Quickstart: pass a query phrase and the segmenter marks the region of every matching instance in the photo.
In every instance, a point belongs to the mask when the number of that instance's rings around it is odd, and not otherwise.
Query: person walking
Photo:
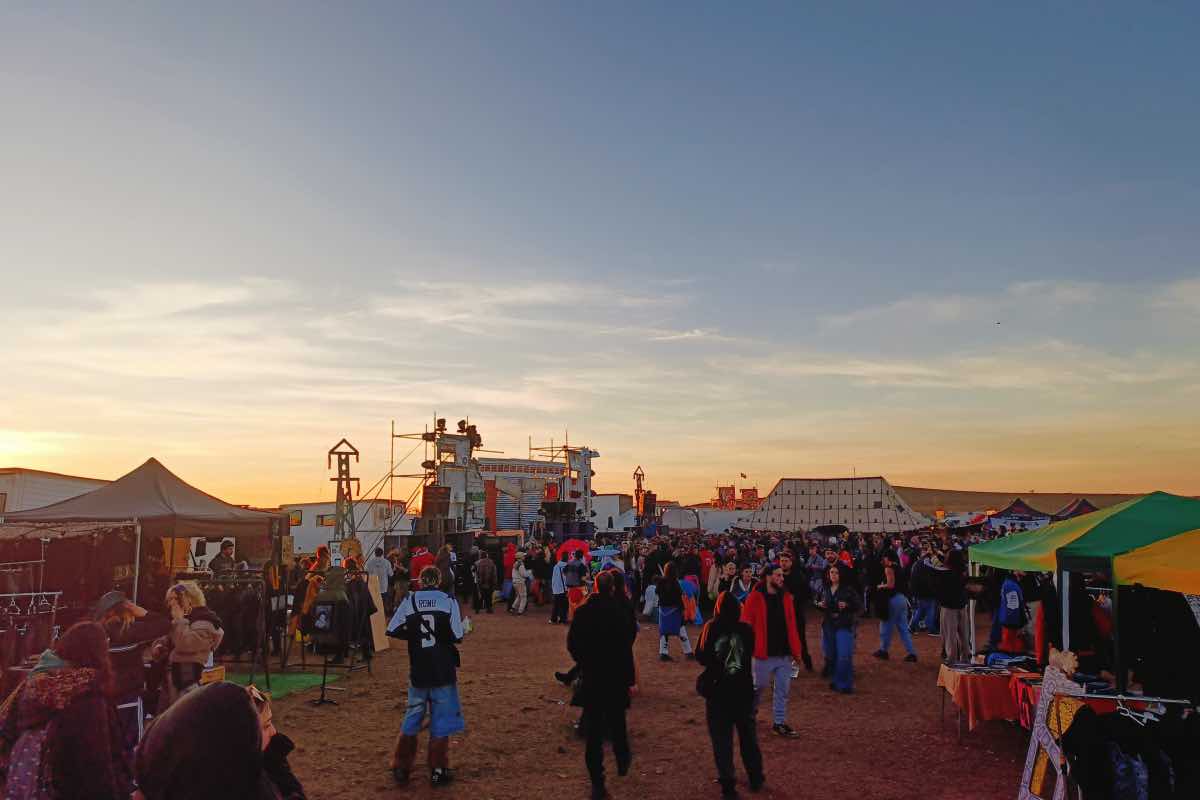
[[[493,613],[493,596],[498,584],[498,578],[496,565],[485,548],[480,552],[479,557],[474,566],[476,589],[475,597],[476,601],[474,607],[477,614],[483,609],[489,614]]]
[[[779,559],[780,567],[784,575],[785,586],[791,596],[794,607],[797,631],[799,635],[801,647],[801,660],[806,671],[813,672],[813,663],[808,647],[806,633],[806,617],[805,610],[811,599],[808,577],[804,570],[799,566],[792,551],[786,548],[780,554]],[[798,677],[798,668],[793,667],[792,678]]]
[[[524,552],[518,552],[512,569],[511,577],[515,599],[509,611],[520,616],[525,613],[528,602],[528,580],[531,574],[525,563],[525,556]]]
[[[788,697],[791,680],[791,660],[801,658],[801,647],[791,598],[785,587],[782,572],[777,563],[769,563],[763,568],[761,584],[750,592],[743,607],[741,619],[752,627],[754,634],[753,671],[757,708],[769,683],[773,684],[772,714],[773,718],[772,732],[788,738],[796,738],[800,735],[786,723]]]
[[[626,713],[629,706],[630,690],[635,681],[633,646],[637,633],[637,624],[628,607],[617,599],[615,592],[624,590],[611,572],[603,572],[596,579],[596,592],[577,609],[568,632],[567,648],[581,671],[578,699],[583,707],[586,739],[585,761],[591,783],[593,800],[608,800],[603,759],[603,744],[605,737],[610,740],[620,777],[628,774],[632,758],[626,724]]]
[[[676,568],[674,562],[669,562],[665,565],[663,574],[656,582],[656,593],[659,609],[659,619],[660,661],[673,661],[669,653],[669,637],[674,636],[679,638],[685,658],[690,659],[695,658],[686,628],[683,609],[684,605],[683,590],[676,576]]]
[[[743,765],[748,775],[751,791],[759,792],[765,781],[762,755],[758,742],[755,724],[752,655],[754,648],[754,630],[740,619],[741,606],[733,594],[725,590],[718,595],[714,608],[714,618],[705,625],[700,634],[697,659],[706,668],[697,682],[698,691],[705,697],[707,725],[723,797],[730,800],[738,797],[733,757],[733,732],[737,732]]]
[[[824,618],[822,627],[823,645],[827,660],[821,676],[832,678],[831,689],[846,694],[853,693],[853,667],[852,660],[854,648],[856,619],[860,604],[859,591],[841,581],[841,572],[835,565],[827,569],[828,581],[824,588],[820,605],[824,611]]]
[[[882,615],[880,626],[880,649],[873,653],[875,657],[882,660],[888,660],[893,629],[898,632],[902,643],[907,652],[904,661],[909,662],[916,662],[917,658],[908,624],[909,614],[909,602],[901,581],[902,571],[898,568],[895,553],[889,550],[882,554],[883,579],[875,588],[875,595],[873,600]]]
[[[568,605],[567,596],[567,587],[564,574],[567,566],[568,554],[564,551],[560,556],[559,561],[554,565],[551,576],[552,608],[550,619],[550,624],[565,624],[567,620]]]
[[[400,604],[389,623],[387,635],[408,641],[410,676],[406,712],[391,760],[392,775],[398,784],[405,785],[409,781],[417,749],[417,737],[426,718],[427,707],[431,718],[428,762],[431,785],[440,786],[450,783],[453,778],[449,763],[449,736],[463,731],[465,727],[457,686],[456,673],[460,660],[456,645],[461,642],[464,634],[458,601],[441,589],[442,575],[436,567],[426,567],[419,575],[420,588],[409,593]]]

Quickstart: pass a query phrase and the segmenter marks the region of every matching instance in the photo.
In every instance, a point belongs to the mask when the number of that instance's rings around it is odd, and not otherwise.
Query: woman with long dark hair
[[[841,572],[835,564],[827,569],[827,581],[818,605],[824,610],[824,619],[822,628],[824,649],[827,661],[821,675],[833,678],[829,688],[848,695],[853,692],[853,667],[852,660],[854,648],[856,615],[860,607],[859,592],[853,587],[841,581]]]
[[[131,782],[113,697],[115,682],[108,651],[108,638],[103,627],[95,622],[80,622],[70,628],[51,649],[44,652],[26,681],[0,709],[0,770],[4,774],[6,798],[49,798],[56,800],[125,800],[131,793]]]

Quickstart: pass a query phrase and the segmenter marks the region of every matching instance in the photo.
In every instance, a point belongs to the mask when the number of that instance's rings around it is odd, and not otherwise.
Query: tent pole
[[[140,572],[140,558],[141,548],[142,528],[139,520],[135,517],[134,521],[136,541],[135,548],[134,580],[133,583],[132,602],[136,605],[138,601],[138,595]]]
[[[969,627],[970,651],[972,658],[976,653],[976,626],[975,622],[976,604],[976,599],[972,593],[969,602],[969,615],[968,613]],[[969,573],[971,577],[978,577],[979,571],[979,566],[977,562],[970,562],[969,567]]]
[[[1113,667],[1116,678],[1117,692],[1122,695],[1127,689],[1127,676],[1120,645],[1119,604],[1118,606],[1119,590],[1115,569],[1110,559],[1111,609],[1113,625],[1113,657],[1114,663]]]
[[[1067,570],[1060,568],[1058,572],[1059,580],[1060,606],[1060,612],[1062,616],[1062,649],[1064,653],[1070,650],[1070,574]]]

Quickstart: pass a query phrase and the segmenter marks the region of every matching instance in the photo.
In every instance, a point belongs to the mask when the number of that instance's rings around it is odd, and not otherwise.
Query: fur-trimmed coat
[[[0,768],[5,776],[7,797],[47,797],[65,800],[127,800],[132,792],[130,768],[125,759],[115,704],[102,692],[94,669],[64,665],[33,672],[0,709]]]

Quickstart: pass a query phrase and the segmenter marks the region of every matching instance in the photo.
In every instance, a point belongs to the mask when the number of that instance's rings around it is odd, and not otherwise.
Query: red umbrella
[[[563,553],[573,554],[576,550],[583,551],[585,561],[590,561],[590,548],[587,542],[573,538],[565,541],[561,544],[557,551],[557,558],[561,561]]]

